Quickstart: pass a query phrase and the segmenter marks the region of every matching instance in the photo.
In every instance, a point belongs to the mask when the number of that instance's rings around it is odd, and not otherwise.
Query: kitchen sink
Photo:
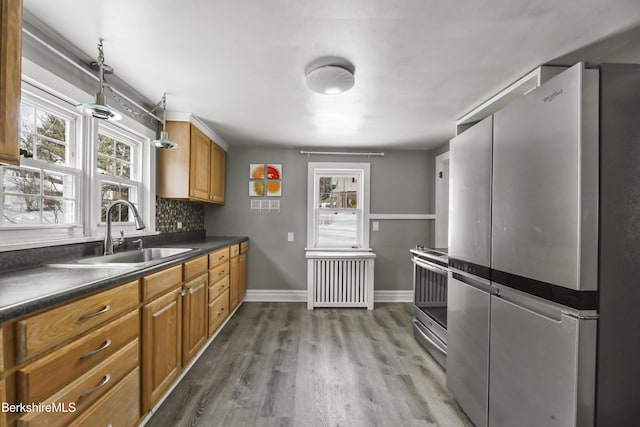
[[[111,255],[107,255],[88,258],[84,258],[67,262],[48,264],[51,267],[75,268],[112,267],[138,267],[150,265],[164,261],[176,256],[194,250],[189,248],[155,248],[151,247],[137,250],[116,253]]]

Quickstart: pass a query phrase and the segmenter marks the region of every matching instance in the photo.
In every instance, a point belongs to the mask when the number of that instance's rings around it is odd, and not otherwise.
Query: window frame
[[[356,251],[371,250],[369,244],[369,229],[368,225],[370,213],[370,163],[322,162],[308,162],[307,215],[307,249],[316,250],[339,251]],[[330,209],[333,211],[356,212],[356,233],[357,243],[356,247],[338,246],[319,246],[318,237],[318,224],[321,208],[316,206],[316,202],[319,198],[319,177],[327,175],[337,176],[341,175],[350,176],[355,175],[360,177],[358,196],[358,208],[346,208]]]
[[[57,76],[26,58],[23,58],[21,93],[41,99],[77,117],[74,129],[75,141],[74,165],[78,168],[75,188],[76,198],[76,224],[32,224],[7,227],[0,226],[0,252],[21,249],[104,240],[105,224],[99,224],[100,195],[95,191],[97,158],[95,149],[97,137],[98,120],[77,111],[76,106],[82,103],[93,101],[95,94],[88,93]],[[119,223],[114,227],[113,234],[119,233],[120,228],[124,228],[127,236],[158,234],[155,227],[156,163],[156,154],[150,141],[156,136],[156,132],[124,114],[123,120],[112,124],[118,129],[130,133],[143,140],[139,153],[138,160],[141,164],[139,169],[140,187],[137,205],[147,227],[143,230],[135,230],[135,226],[121,227]],[[28,158],[20,156],[20,166],[40,168],[43,163],[47,170],[69,173],[68,169],[64,166]]]

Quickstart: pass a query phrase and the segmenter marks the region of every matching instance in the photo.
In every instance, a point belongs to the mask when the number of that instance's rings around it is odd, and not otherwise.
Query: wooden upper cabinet
[[[191,198],[209,200],[210,170],[211,146],[212,144],[209,138],[196,128],[191,126],[191,144],[190,167],[190,183],[189,194]]]
[[[226,159],[226,152],[216,144],[197,128],[188,122],[175,122],[169,121],[166,125],[171,139],[180,145],[177,149],[158,150],[158,196],[171,199],[185,199],[217,203],[224,203],[224,198]]]
[[[226,152],[221,147],[214,143],[212,143],[211,150],[210,181],[210,200],[214,203],[218,203],[223,204],[225,200],[226,165]]]
[[[21,67],[21,59],[22,51],[21,44],[22,0],[0,0],[0,138],[0,164],[19,165],[19,138],[18,134],[20,109]]]

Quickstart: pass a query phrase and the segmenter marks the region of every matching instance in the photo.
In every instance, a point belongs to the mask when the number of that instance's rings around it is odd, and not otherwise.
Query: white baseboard
[[[413,302],[414,298],[413,290],[374,290],[374,302]]]
[[[257,290],[248,289],[244,301],[247,302],[307,302],[307,290]],[[374,293],[374,302],[413,302],[413,290],[376,290]]]
[[[263,290],[255,289],[257,290],[248,289],[244,301],[247,302],[307,302],[307,290]]]

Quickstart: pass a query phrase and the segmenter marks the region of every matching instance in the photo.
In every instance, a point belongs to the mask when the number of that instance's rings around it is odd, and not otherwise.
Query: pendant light
[[[109,66],[104,64],[103,39],[100,37],[98,45],[98,61],[90,63],[93,66],[97,66],[99,75],[99,89],[96,95],[96,99],[95,103],[89,104],[82,104],[77,107],[79,110],[89,114],[96,118],[105,120],[116,121],[121,120],[122,115],[106,104],[104,91],[105,83],[104,76],[105,72],[111,72],[114,70]]]
[[[153,143],[156,147],[164,149],[174,149],[178,148],[178,144],[170,140],[169,141],[168,133],[166,130],[166,92],[161,99],[162,111],[162,130],[160,133],[160,138],[153,141]]]

